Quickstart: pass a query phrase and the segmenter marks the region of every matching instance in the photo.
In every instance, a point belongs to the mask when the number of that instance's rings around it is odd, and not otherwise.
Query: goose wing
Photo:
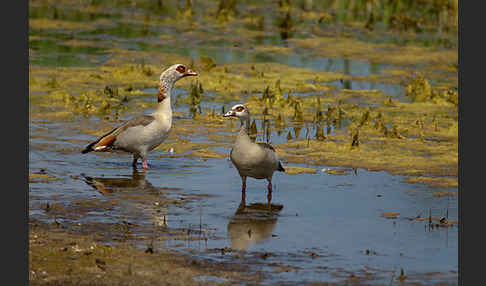
[[[113,129],[85,147],[82,151],[83,154],[88,152],[95,151],[106,151],[110,150],[119,135],[125,131],[129,128],[139,126],[146,126],[155,120],[154,116],[148,115],[142,115],[127,121],[118,127]]]

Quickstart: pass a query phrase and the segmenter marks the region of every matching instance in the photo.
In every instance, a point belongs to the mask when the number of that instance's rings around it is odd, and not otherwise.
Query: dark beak
[[[230,117],[235,116],[235,112],[231,110],[229,111],[222,116],[224,117]]]

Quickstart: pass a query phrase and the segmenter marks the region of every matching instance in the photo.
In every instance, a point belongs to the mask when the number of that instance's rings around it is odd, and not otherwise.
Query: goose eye
[[[241,106],[238,106],[236,109],[237,112],[240,112],[244,110],[245,109]]]
[[[179,73],[184,73],[186,69],[185,68],[183,65],[179,65],[176,69]]]

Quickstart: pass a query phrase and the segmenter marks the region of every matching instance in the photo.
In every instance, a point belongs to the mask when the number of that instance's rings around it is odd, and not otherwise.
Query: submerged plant
[[[257,135],[258,131],[257,129],[256,122],[254,119],[250,126],[249,131],[249,135],[253,142],[254,140],[255,142]]]
[[[316,136],[315,134],[316,140],[320,141],[324,141],[326,138],[326,136],[325,136],[323,128],[319,125],[317,125],[316,128]]]
[[[290,130],[289,129],[287,136],[286,137],[287,141],[291,141],[293,138]]]
[[[294,21],[292,19],[290,9],[288,9],[284,16],[281,17],[276,20],[276,24],[280,31],[280,35],[283,40],[287,39],[291,36],[291,32],[294,25]]]
[[[58,83],[56,76],[55,78],[55,76],[53,77],[47,82],[46,86],[49,88],[55,89],[56,88],[60,87],[59,81]]]
[[[295,100],[294,110],[294,114],[293,119],[294,121],[298,121],[302,122],[304,120],[303,117],[302,105],[300,101],[301,100]]]
[[[216,63],[214,59],[212,57],[204,56],[200,56],[201,64],[202,62],[202,67],[203,71],[209,71],[215,67],[216,67]]]
[[[321,109],[321,104],[320,99],[318,96],[316,99],[316,109],[313,120],[314,123],[318,123],[322,121],[323,119],[323,115]]]
[[[233,17],[238,15],[238,11],[236,8],[237,4],[237,0],[220,0],[218,6],[216,13],[216,17],[219,21],[223,23],[229,21],[230,17]]]
[[[366,109],[366,110],[363,114],[361,118],[359,123],[359,127],[364,126],[362,125],[366,125],[371,122],[371,118],[369,109]]]
[[[194,118],[197,112],[201,113],[201,109],[200,105],[201,99],[203,92],[202,85],[197,79],[195,83],[191,82],[190,103],[190,111],[193,118]]]
[[[418,73],[411,83],[406,86],[406,94],[411,98],[413,102],[424,102],[429,100],[432,96],[432,88],[429,83],[422,75],[423,74]]]
[[[359,129],[355,129],[355,130],[351,135],[351,148],[355,147],[359,147],[360,142],[359,137]]]

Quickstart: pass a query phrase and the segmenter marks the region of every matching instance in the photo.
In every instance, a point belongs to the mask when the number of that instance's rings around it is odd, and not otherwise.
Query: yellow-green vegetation
[[[285,173],[291,175],[301,174],[305,173],[314,174],[317,172],[316,169],[312,168],[285,165]]]
[[[441,191],[437,192],[435,192],[434,191],[433,196],[437,197],[450,196],[457,196],[458,194],[458,192]]]
[[[161,150],[165,152],[170,152],[171,150],[174,154],[169,156],[175,156],[182,155],[185,153],[192,151],[196,151],[207,150],[211,147],[218,146],[217,144],[201,143],[195,143],[185,138],[181,138],[180,134],[175,130],[172,132],[167,140],[157,147],[157,150]]]
[[[323,172],[333,175],[346,175],[347,173],[347,171],[343,169],[333,169],[325,168],[327,169],[323,169]]]
[[[382,216],[388,219],[394,219],[399,218],[397,217],[401,214],[398,212],[384,212],[383,211]]]
[[[217,152],[211,149],[202,149],[200,150],[199,150],[189,153],[188,156],[193,157],[199,157],[207,159],[213,158],[211,159],[218,158],[224,158],[228,157],[228,154],[222,153]]]
[[[55,181],[59,180],[63,180],[62,179],[55,176],[49,174],[37,173],[29,173],[29,183],[37,183],[41,182],[46,183]]]
[[[434,227],[450,227],[458,224],[458,222],[457,220],[453,221],[451,220],[450,222],[447,218],[443,217],[435,217],[429,216],[427,217],[419,217],[414,220],[419,221],[423,221],[427,222],[429,227],[433,228]]]
[[[432,65],[442,65],[452,63],[457,63],[458,59],[458,53],[454,50],[446,50],[435,48],[431,48],[414,45],[409,45],[399,46],[391,44],[373,43],[360,40],[348,37],[315,37],[306,39],[289,39],[289,42],[301,48],[312,50],[313,55],[317,55],[335,58],[351,58],[370,61],[371,62],[389,63],[397,65],[423,65],[427,64]]]
[[[408,177],[404,180],[409,183],[422,183],[437,187],[458,187],[458,183],[457,178],[445,177],[431,177],[423,176],[417,177],[411,176],[413,177]]]
[[[442,103],[445,101],[452,103],[457,106],[458,104],[458,94],[457,90],[444,88],[432,88],[429,82],[419,73],[412,81],[411,83],[406,86],[406,94],[410,97],[413,102],[424,102],[431,101],[438,104]]]
[[[41,19],[29,19],[29,27],[34,29],[45,30],[86,30],[95,28],[91,24],[69,21],[57,20],[45,18]]]
[[[198,81],[202,82],[205,90],[209,90],[224,94],[263,93],[267,87],[275,85],[278,80],[280,89],[286,91],[292,90],[294,92],[305,92],[321,90],[323,84],[329,82],[349,77],[341,73],[318,71],[302,68],[296,68],[276,63],[243,63],[241,64],[226,64],[212,68],[209,72],[201,73]]]
[[[334,87],[326,86],[325,82],[345,77],[341,74],[318,72],[276,64],[227,64],[214,67],[199,76],[197,81],[180,83],[180,87],[192,90],[182,101],[191,104],[194,108],[193,121],[183,120],[175,123],[174,133],[209,135],[212,131],[227,132],[236,130],[238,124],[222,119],[220,111],[197,109],[206,91],[216,91],[215,102],[227,99],[226,94],[234,101],[246,94],[250,95],[247,103],[255,119],[269,118],[274,120],[274,128],[281,129],[292,124],[296,127],[305,122],[317,124],[317,132],[304,140],[292,140],[279,146],[283,150],[279,153],[287,162],[307,164],[358,167],[373,170],[385,170],[399,174],[417,175],[421,174],[457,176],[457,91],[440,91],[431,87],[427,80],[420,75],[410,82],[406,89],[411,99],[411,103],[393,100],[379,91],[355,90],[341,90],[336,93]],[[133,87],[154,86],[158,83],[154,66],[126,64],[118,67],[104,66],[98,69],[31,69],[35,82],[33,90],[49,92],[44,95],[32,95],[30,100],[39,100],[38,106],[58,107],[55,113],[69,117],[69,112],[62,112],[63,107],[74,113],[91,113],[117,117],[120,113],[129,109],[127,103],[131,98],[144,94]],[[324,134],[323,127],[329,124],[340,125],[345,119],[351,122],[346,128],[331,135]],[[136,101],[136,109],[146,109],[156,103]],[[292,92],[318,91],[318,95],[293,96]],[[85,83],[85,89],[75,96],[74,91]],[[449,177],[445,183],[454,186]],[[193,66],[204,65],[199,62],[193,62]],[[35,77],[38,71],[44,75]],[[212,154],[218,158],[224,156]]]
[[[457,73],[457,69],[452,67],[457,66],[458,62],[458,53],[456,49],[446,49],[435,47],[427,47],[410,44],[402,46],[391,44],[368,42],[349,37],[312,37],[314,38],[294,39],[287,40],[297,47],[309,50],[311,56],[327,57],[334,58],[347,58],[380,63],[387,63],[399,66],[408,72],[412,71],[418,66],[424,66],[422,72],[429,78],[437,79],[448,82],[448,87],[458,86]],[[369,80],[387,82],[400,82],[403,76],[403,70],[391,69],[384,70],[385,75],[380,77],[375,76],[368,76]],[[362,77],[354,77],[357,79],[365,79]]]
[[[260,97],[250,97],[247,104],[252,112],[260,114],[254,118],[262,119],[262,115],[275,120],[275,126],[293,124],[295,129],[299,122],[312,122],[314,131],[307,134],[305,139],[295,140],[290,133],[289,143],[279,145],[281,157],[288,162],[318,165],[344,166],[374,170],[386,170],[395,174],[420,175],[429,174],[437,177],[434,183],[443,186],[457,186],[458,139],[457,105],[449,99],[451,93],[438,93],[432,87],[422,88],[429,83],[420,78],[411,82],[408,87],[416,96],[424,99],[408,102],[396,101],[377,91],[351,91],[345,90],[338,93],[324,93],[320,95],[292,97],[278,97],[277,88],[271,90]],[[339,129],[333,134],[325,134],[322,128],[330,124],[338,127],[345,120],[350,121],[344,129]],[[359,105],[354,103],[357,98],[361,101]]]

